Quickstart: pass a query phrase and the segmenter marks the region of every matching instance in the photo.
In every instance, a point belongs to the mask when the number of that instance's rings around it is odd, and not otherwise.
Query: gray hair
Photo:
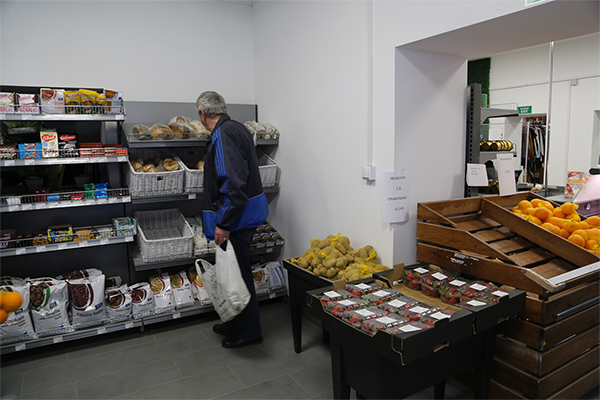
[[[227,107],[224,99],[221,95],[216,92],[212,91],[205,91],[199,95],[196,101],[196,109],[199,113],[199,110],[203,110],[208,117],[213,117],[219,115],[227,114]]]

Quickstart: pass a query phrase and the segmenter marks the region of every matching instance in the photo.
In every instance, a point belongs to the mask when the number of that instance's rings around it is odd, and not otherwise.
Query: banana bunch
[[[378,272],[390,269],[390,268],[377,262],[377,254],[372,245],[368,245],[356,250],[352,248],[349,238],[338,233],[336,236],[330,235],[323,239],[310,239],[311,246],[298,258],[291,259],[292,263],[317,275],[331,280],[343,279],[350,281],[371,277],[374,272]]]

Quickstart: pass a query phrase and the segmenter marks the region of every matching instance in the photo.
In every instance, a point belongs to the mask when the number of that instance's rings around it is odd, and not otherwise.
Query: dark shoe
[[[259,344],[263,342],[263,338],[261,337],[257,339],[250,341],[244,341],[240,339],[233,337],[229,338],[227,338],[223,339],[222,344],[223,348],[238,348],[246,346],[246,345]]]
[[[215,333],[222,336],[226,336],[228,337],[232,335],[228,333],[223,326],[223,324],[215,324],[212,329],[214,333]]]

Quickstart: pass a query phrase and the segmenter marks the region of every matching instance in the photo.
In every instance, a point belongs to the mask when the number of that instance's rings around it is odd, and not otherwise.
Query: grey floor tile
[[[305,368],[325,360],[325,358],[312,349],[304,351],[297,355],[291,347],[283,350],[271,353],[245,361],[234,364],[230,366],[232,370],[244,385],[248,386],[252,385]]]
[[[71,383],[69,384],[44,390],[25,396],[18,398],[21,399],[34,399],[38,400],[47,399],[55,399],[62,400],[77,399],[77,387],[76,383]]]
[[[137,399],[211,399],[242,388],[244,387],[227,366],[204,373],[191,376],[148,389],[136,392],[135,395]]]
[[[332,400],[334,399],[333,390],[331,390],[313,397],[312,399],[319,400]]]
[[[212,345],[200,331],[187,333],[183,335],[176,335],[170,338],[124,349],[122,351],[127,367],[135,366],[168,358],[206,348]]]
[[[85,379],[105,375],[125,368],[123,357],[120,351],[116,351],[94,356],[88,357],[80,359],[25,372],[22,394],[25,395],[79,381]]]
[[[115,397],[114,397],[110,400],[119,400],[132,399],[136,399],[134,393],[128,393],[126,394]]]
[[[329,360],[326,360],[289,374],[292,378],[296,382],[312,397],[316,396],[322,393],[332,390],[332,383],[331,364]]]
[[[140,333],[138,329],[133,328],[128,331],[121,331],[128,334],[118,335],[118,331],[116,336],[112,334],[95,336],[93,341],[87,339],[76,343],[68,349],[68,357],[69,361],[104,353],[112,351],[119,350],[156,341],[152,335]]]
[[[164,323],[153,325],[149,325],[147,328],[147,333],[151,333],[158,340],[160,340],[173,337],[175,335],[182,335],[208,329],[212,329],[212,327],[215,323],[219,323],[219,321],[216,313],[212,313],[215,315],[211,318],[206,315],[201,315],[202,318],[194,318],[197,316],[168,321]]]
[[[195,375],[201,373],[228,365],[232,365],[236,363],[246,361],[265,354],[265,351],[259,346],[254,345],[244,347],[237,349],[226,349],[219,345],[184,354],[173,358],[174,362],[183,376]]]
[[[61,363],[68,361],[67,347],[61,344],[39,348],[31,349],[20,352],[12,353],[2,356],[2,375],[16,373],[40,368]]]
[[[309,399],[310,397],[307,392],[302,389],[289,375],[284,375],[237,391],[220,397],[220,399]]]
[[[133,392],[150,388],[169,382],[181,379],[181,375],[174,364],[171,359],[167,359],[122,370],[107,375],[81,381],[77,383],[79,399],[105,399],[119,396]]]
[[[2,399],[13,399],[18,397],[21,393],[24,377],[24,372],[20,372],[12,374],[6,374],[2,368],[1,372],[0,387],[0,395]]]

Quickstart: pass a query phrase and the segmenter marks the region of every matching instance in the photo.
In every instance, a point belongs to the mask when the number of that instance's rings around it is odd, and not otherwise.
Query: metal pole
[[[549,78],[548,101],[547,117],[546,126],[546,140],[545,144],[544,165],[544,180],[543,180],[545,191],[545,197],[549,197],[548,182],[549,152],[549,148],[551,125],[551,116],[553,76],[553,59],[554,41],[550,42],[549,61]]]

